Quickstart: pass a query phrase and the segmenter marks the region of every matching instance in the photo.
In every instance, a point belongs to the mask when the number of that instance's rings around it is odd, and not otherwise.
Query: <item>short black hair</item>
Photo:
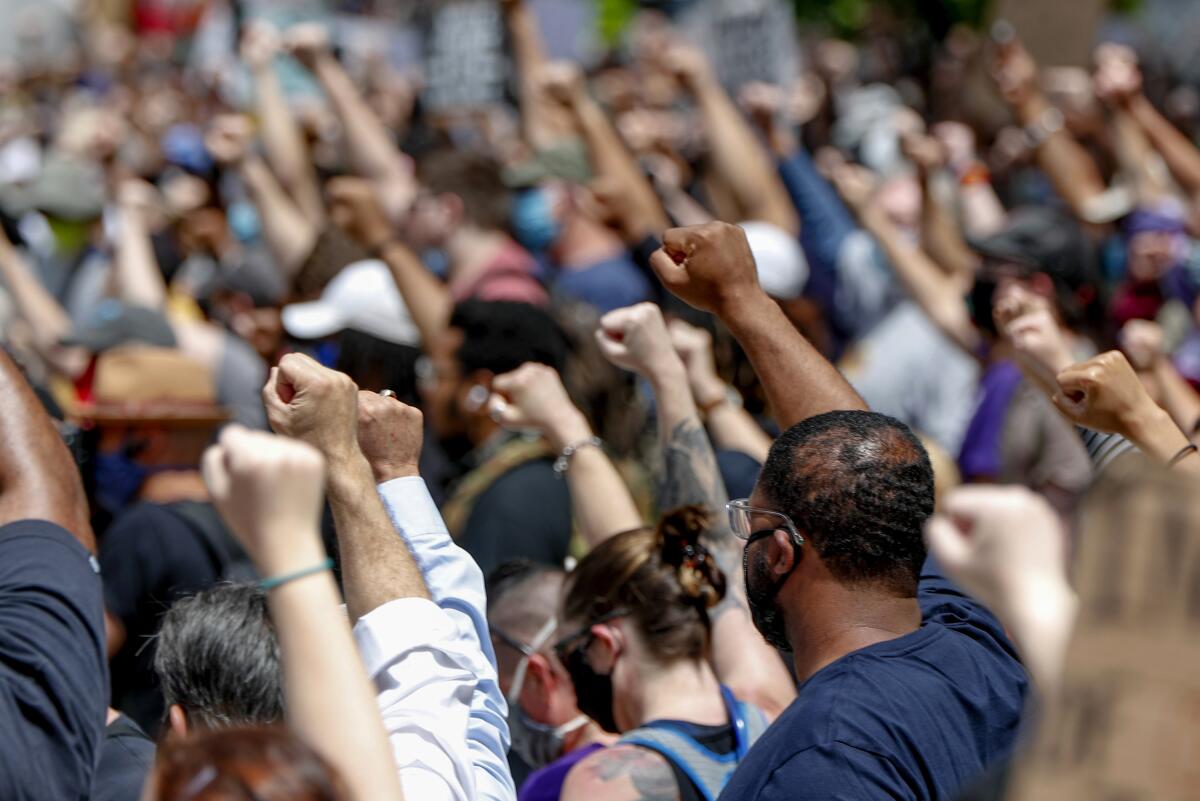
[[[792,426],[774,442],[757,485],[776,510],[787,513],[836,579],[847,584],[875,584],[902,596],[914,596],[925,554],[922,526],[934,510],[934,476],[926,450],[906,425],[888,416],[871,412],[846,410],[817,415]]]
[[[544,363],[561,373],[565,368],[569,351],[568,342],[561,328],[550,314],[541,308],[520,302],[468,300],[457,304],[451,316],[450,327],[463,331],[463,342],[456,356],[465,374],[478,370],[487,370],[495,374],[502,374],[516,369],[526,362]]]
[[[255,584],[226,582],[174,603],[164,616],[158,638],[153,666],[163,690],[165,705],[180,704],[193,728],[212,729],[251,725],[269,725],[283,721],[284,707],[280,652],[276,631],[268,613],[266,593]]]

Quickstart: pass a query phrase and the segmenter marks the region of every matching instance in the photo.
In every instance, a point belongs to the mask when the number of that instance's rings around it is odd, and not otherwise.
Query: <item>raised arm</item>
[[[509,801],[516,795],[506,756],[510,744],[505,700],[498,681],[496,663],[486,617],[486,594],[483,574],[475,560],[454,542],[417,469],[423,438],[423,418],[419,411],[394,399],[361,390],[358,395],[358,435],[360,448],[370,464],[394,528],[417,561],[432,601],[454,621],[456,630],[452,648],[443,646],[443,656],[449,656],[464,672],[472,686],[465,735],[457,742],[444,747],[447,753],[466,752],[455,760],[459,771],[468,764],[474,777],[475,797],[488,801]],[[398,664],[376,678],[382,692],[389,687],[401,688],[414,683]],[[401,739],[393,742],[399,759],[419,759]]]
[[[703,505],[714,512],[711,526],[701,540],[726,575],[730,589],[724,601],[710,612],[713,623],[712,662],[718,677],[742,698],[753,702],[772,716],[778,715],[796,697],[790,675],[775,651],[757,634],[750,616],[741,569],[741,548],[726,523],[723,510],[728,498],[713,452],[690,391],[684,365],[674,349],[658,306],[645,303],[606,314],[596,335],[605,356],[615,364],[640,374],[654,389],[664,464],[658,491],[659,509],[669,510],[688,505]]]
[[[78,469],[57,430],[16,366],[5,352],[0,351],[0,406],[5,410],[0,419],[0,525],[27,519],[47,520],[66,529],[90,552],[95,552],[95,540],[90,526],[88,507]]]
[[[921,247],[908,239],[875,202],[868,170],[857,165],[843,164],[834,171],[834,182],[848,205],[855,211],[863,228],[874,237],[886,255],[893,270],[912,298],[935,325],[969,354],[974,355],[979,345],[978,333],[971,322],[964,296],[970,288],[973,278],[967,274],[947,275]]]
[[[40,358],[53,370],[71,379],[77,378],[87,367],[91,354],[83,348],[62,346],[59,342],[72,331],[72,323],[65,310],[37,277],[28,261],[0,230],[0,275],[9,291],[19,316],[28,324],[33,334],[33,346]]]
[[[940,142],[932,136],[919,133],[909,133],[902,138],[902,146],[906,156],[916,165],[922,195],[921,230],[921,243],[936,265],[948,275],[965,281],[972,279],[979,259],[965,241],[949,197],[945,196],[942,180],[949,177],[946,170],[948,157]]]
[[[1164,349],[1162,328],[1156,323],[1144,320],[1130,320],[1120,332],[1120,345],[1144,383],[1149,382],[1157,392],[1157,399],[1173,420],[1194,442],[1200,437],[1200,396],[1177,370]]]
[[[1067,544],[1058,516],[1045,500],[1026,488],[978,487],[958,488],[947,497],[941,510],[926,525],[926,539],[931,552],[948,576],[997,615],[1011,635],[1043,701],[1057,693],[1078,602],[1067,580],[1066,562]]]
[[[329,500],[337,531],[347,608],[353,622],[396,598],[429,598],[428,591],[410,551],[396,539],[389,517],[377,493],[372,469],[357,443],[357,387],[347,375],[328,369],[303,354],[288,354],[273,370],[262,395],[273,431],[308,442],[320,451],[329,464]]]
[[[287,716],[291,728],[336,768],[356,801],[404,798],[375,701],[375,695],[356,649],[346,617],[339,608],[339,599],[319,533],[325,463],[318,451],[306,444],[230,426],[223,432],[219,442],[204,455],[204,475],[215,505],[245,548],[260,574],[273,584],[268,600],[282,655]]]
[[[1106,188],[1095,163],[1087,152],[1065,127],[1062,112],[1052,106],[1038,85],[1038,68],[1032,57],[1016,39],[998,45],[993,74],[1002,95],[1020,124],[1024,126],[1036,149],[1037,163],[1050,179],[1055,189],[1077,216],[1084,221],[1095,218],[1095,203],[1105,192]]]
[[[150,235],[148,219],[159,199],[157,189],[143,181],[130,179],[121,184],[118,193],[120,216],[113,268],[113,275],[117,296],[125,303],[161,310],[165,307],[167,292],[165,281],[154,253]]]
[[[656,235],[667,227],[668,220],[653,187],[601,107],[587,92],[582,74],[576,65],[564,61],[544,65],[539,75],[540,82],[547,95],[568,110],[587,145],[594,178],[605,186],[605,191],[620,199],[621,210],[617,220],[619,228],[627,243],[635,244],[649,235]]]
[[[758,283],[756,267],[743,231],[735,226],[715,221],[706,225],[667,231],[663,239],[664,247],[653,255],[650,262],[666,288],[693,307],[716,314],[742,345],[764,386],[777,421],[785,428],[814,415],[834,410],[865,409],[867,405],[838,371],[796,329]]]
[[[571,133],[570,121],[561,108],[547,96],[538,78],[547,62],[541,34],[534,11],[525,0],[503,0],[501,5],[517,74],[522,133],[526,143],[535,148],[545,147]]]
[[[285,37],[285,45],[288,51],[309,69],[320,84],[341,122],[346,139],[348,152],[355,171],[374,182],[381,193],[390,219],[398,219],[406,212],[416,195],[416,182],[407,160],[397,147],[386,127],[370,107],[332,52],[325,28],[318,24],[302,24],[289,29]]]
[[[256,111],[267,160],[286,193],[311,225],[320,226],[326,217],[315,170],[300,128],[289,106],[275,67],[275,62],[280,46],[278,31],[266,21],[256,20],[248,23],[243,32],[241,55],[251,74],[254,82]]]
[[[712,336],[705,330],[691,325],[680,319],[673,319],[668,326],[672,343],[685,365],[690,388],[698,407],[704,414],[706,425],[714,444],[719,448],[745,453],[761,464],[765,462],[772,440],[740,403],[735,391],[718,376],[714,360]]]
[[[695,99],[700,111],[709,146],[713,168],[730,190],[748,220],[757,220],[769,222],[793,234],[799,234],[800,223],[768,152],[758,140],[749,124],[721,85],[702,52],[693,47],[677,44],[666,55],[668,66]]]
[[[931,130],[932,135],[940,143],[946,154],[947,166],[957,182],[958,208],[962,230],[969,237],[984,237],[996,232],[1004,226],[1006,214],[991,182],[988,168],[978,157],[974,131],[964,123],[951,121],[936,123]]]
[[[251,126],[246,118],[235,115],[224,115],[215,119],[206,138],[206,146],[217,162],[225,167],[237,170],[257,208],[266,244],[278,267],[289,281],[294,278],[305,260],[310,255],[318,237],[318,230],[292,201],[279,183],[266,162],[250,150]]]
[[[615,534],[642,527],[644,522],[623,479],[597,439],[585,416],[572,403],[556,371],[545,365],[529,363],[515,371],[496,377],[493,382],[492,416],[509,429],[536,429],[545,436],[551,447],[560,454],[571,448],[572,452],[563,464],[572,502],[572,509],[589,548],[594,547]]]
[[[371,253],[376,254],[387,264],[424,343],[428,346],[448,326],[454,302],[446,285],[429,271],[415,254],[396,237],[375,186],[363,179],[342,177],[331,182],[329,189],[332,220]]]

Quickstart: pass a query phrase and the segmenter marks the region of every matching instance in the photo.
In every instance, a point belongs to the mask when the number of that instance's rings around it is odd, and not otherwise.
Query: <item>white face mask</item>
[[[541,768],[562,756],[565,737],[588,723],[587,717],[582,715],[562,725],[554,727],[532,720],[521,707],[519,702],[530,659],[545,643],[557,628],[557,620],[552,616],[535,636],[533,642],[519,649],[523,656],[514,674],[514,679],[507,698],[508,706],[508,721],[513,749],[530,767]]]

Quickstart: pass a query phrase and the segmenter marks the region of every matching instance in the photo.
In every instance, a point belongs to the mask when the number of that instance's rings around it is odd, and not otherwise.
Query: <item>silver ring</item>
[[[384,389],[379,393],[381,397],[389,398],[395,398],[396,394],[393,390],[389,389]]]

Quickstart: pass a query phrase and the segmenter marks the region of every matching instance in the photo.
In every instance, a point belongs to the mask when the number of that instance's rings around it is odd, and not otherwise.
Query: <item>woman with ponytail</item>
[[[623,735],[615,746],[596,752],[576,765],[568,776],[562,792],[562,801],[632,801],[636,799],[714,801],[745,753],[768,724],[761,710],[738,699],[719,682],[709,662],[711,635],[709,611],[725,597],[726,578],[699,539],[710,523],[706,510],[691,505],[667,514],[656,530],[640,529],[618,534],[592,550],[568,577],[559,618],[562,622],[555,650],[575,684],[579,708],[605,729]]]

